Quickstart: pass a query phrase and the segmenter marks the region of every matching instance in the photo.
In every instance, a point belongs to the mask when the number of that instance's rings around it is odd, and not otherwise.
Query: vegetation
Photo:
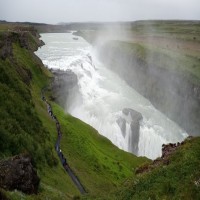
[[[52,148],[48,141],[49,135],[48,130],[43,128],[41,121],[40,121],[34,108],[34,102],[32,98],[31,89],[29,89],[33,87],[30,81],[34,75],[31,71],[31,67],[34,67],[36,73],[41,74],[40,77],[45,77],[41,68],[39,67],[36,68],[34,61],[30,56],[26,50],[20,48],[18,43],[13,46],[13,52],[16,56],[10,59],[0,60],[0,66],[1,70],[0,79],[1,94],[0,101],[0,114],[1,120],[0,124],[1,132],[0,136],[1,146],[0,144],[1,152],[1,158],[21,153],[22,152],[29,152],[33,158],[35,165],[42,165],[47,162],[50,166],[54,165],[55,160],[52,152]]]
[[[111,199],[124,199],[128,200],[133,199],[183,199],[200,199],[200,172],[199,170],[200,162],[199,158],[200,154],[200,138],[198,137],[188,141],[183,145],[170,157],[169,161],[169,165],[162,165],[157,167],[150,172],[139,175],[135,178],[126,183],[123,188],[122,188],[111,197]]]

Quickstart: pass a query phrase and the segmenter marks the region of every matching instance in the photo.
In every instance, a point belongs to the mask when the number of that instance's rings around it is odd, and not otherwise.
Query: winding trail
[[[44,91],[45,91],[47,87],[44,87],[41,91],[41,97],[42,99],[45,103],[47,107],[47,110],[52,119],[55,121],[56,125],[57,134],[58,134],[57,140],[55,146],[56,151],[59,158],[64,168],[80,192],[81,194],[85,194],[86,192],[85,188],[83,186],[78,178],[70,167],[65,156],[63,154],[60,148],[60,144],[62,136],[62,134],[60,128],[60,124],[57,118],[53,113],[51,106],[47,101],[44,95]]]

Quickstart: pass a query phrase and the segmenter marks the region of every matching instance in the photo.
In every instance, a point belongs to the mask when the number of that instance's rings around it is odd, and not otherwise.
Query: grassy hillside
[[[124,199],[128,200],[135,199],[164,199],[168,200],[175,199],[194,200],[200,199],[200,173],[199,169],[200,165],[200,137],[190,140],[186,141],[169,159],[169,165],[160,165],[156,167],[149,172],[142,174],[136,175],[138,176],[133,179],[129,181],[117,192],[110,198],[117,199]]]
[[[46,107],[40,99],[40,89],[49,82],[50,73],[44,68],[42,64],[29,50],[20,47],[19,41],[12,41],[12,55],[7,55],[8,57],[4,60],[0,58],[1,78],[0,76],[1,88],[1,99],[0,103],[1,115],[1,126],[0,124],[1,132],[0,136],[1,146],[1,159],[21,153],[27,153],[31,155],[33,159],[35,167],[37,168],[41,179],[40,192],[38,196],[27,196],[18,192],[7,192],[7,195],[12,199],[18,199],[22,197],[25,199],[36,199],[34,198],[43,199],[44,197],[56,197],[60,200],[60,196],[67,197],[66,194],[73,195],[79,193],[66,175],[61,166],[58,164],[58,160],[54,151],[54,141],[52,138],[56,133],[54,126],[46,113]],[[1,41],[2,43],[13,38],[12,33],[11,35],[4,37],[4,41]],[[41,118],[45,119],[49,126],[45,127],[41,120]],[[63,177],[66,176],[66,181],[59,180],[59,177]],[[34,46],[30,46],[31,49]]]
[[[29,31],[15,31],[1,32],[0,51],[1,58],[0,63],[1,74],[0,75],[0,85],[1,95],[0,99],[1,121],[0,127],[1,131],[0,137],[1,147],[0,159],[5,159],[10,156],[22,153],[27,153],[31,155],[34,161],[34,166],[37,170],[41,181],[38,195],[32,195],[28,196],[17,191],[11,192],[1,190],[9,199],[71,199],[80,195],[73,183],[64,170],[61,165],[54,150],[54,146],[57,136],[55,124],[48,114],[44,103],[41,99],[41,89],[50,83],[51,73],[43,66],[41,61],[31,52],[36,49],[39,42]],[[94,196],[106,196],[107,193],[115,189],[129,177],[134,176],[134,172],[137,167],[148,160],[145,158],[138,158],[133,155],[120,150],[113,145],[106,139],[98,134],[98,132],[88,125],[73,117],[64,113],[61,107],[52,102],[53,110],[60,122],[63,134],[63,138],[61,144],[61,148],[66,156],[71,167],[77,175],[88,192],[87,198]]]

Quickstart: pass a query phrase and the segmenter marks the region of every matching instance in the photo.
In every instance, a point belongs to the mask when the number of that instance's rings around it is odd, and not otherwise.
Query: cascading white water
[[[66,110],[74,116],[86,122],[95,128],[103,135],[113,142],[117,146],[125,151],[129,151],[129,137],[131,133],[130,121],[126,119],[126,133],[123,135],[117,120],[121,117],[127,117],[121,112],[125,108],[130,108],[137,111],[142,114],[143,118],[140,122],[140,130],[137,155],[146,157],[153,159],[161,155],[161,150],[162,144],[172,142],[181,142],[187,135],[183,130],[152,106],[150,102],[130,87],[117,75],[108,69],[98,61],[94,54],[92,49],[88,43],[81,38],[77,40],[73,40],[74,36],[70,33],[61,33],[57,34],[42,34],[42,40],[47,44],[39,49],[36,53],[42,60],[44,64],[50,68],[66,70],[71,70],[78,76],[78,84],[81,96],[81,102],[72,98],[72,102],[66,102]],[[73,98],[78,98],[75,94]]]

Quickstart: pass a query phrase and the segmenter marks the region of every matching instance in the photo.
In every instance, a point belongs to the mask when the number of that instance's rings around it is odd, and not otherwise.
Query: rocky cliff
[[[27,28],[25,29],[21,27],[19,30],[19,28],[15,28],[14,30],[0,33],[0,58],[4,60],[8,57],[13,55],[12,47],[13,43],[18,43],[22,49],[23,48],[24,48],[28,50],[35,51],[41,46],[44,45],[43,41],[39,40],[39,36],[34,28]]]
[[[67,71],[58,70],[54,70],[52,71],[54,76],[53,79],[51,86],[52,92],[53,90],[53,95],[51,98],[57,102],[59,104],[65,109],[66,108],[68,103],[70,103],[73,99],[73,95],[78,93],[79,89],[78,86],[78,82],[76,74],[69,70]]]

